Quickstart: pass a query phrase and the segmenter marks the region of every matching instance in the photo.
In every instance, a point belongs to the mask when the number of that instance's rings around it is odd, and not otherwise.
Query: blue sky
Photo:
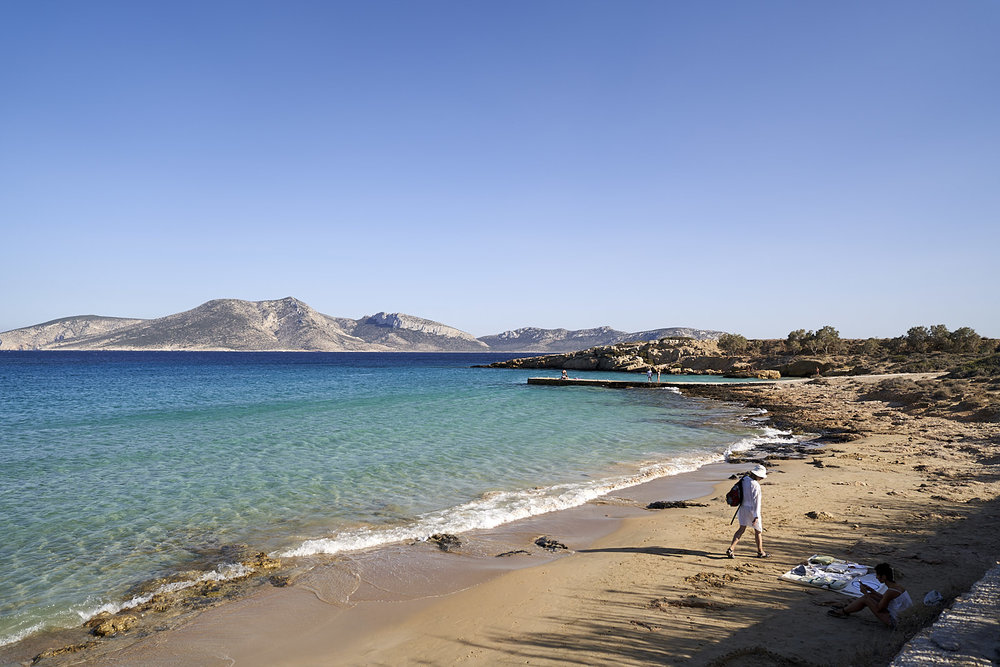
[[[834,325],[844,337],[897,336],[915,325],[971,326],[983,335],[1000,337],[1000,181],[1000,3],[992,1],[778,2],[569,1],[173,2],[11,0],[0,8],[0,331],[79,313],[148,318],[184,311],[216,297],[260,300],[296,296],[325,314],[356,318],[379,311],[402,312],[442,322],[480,336],[525,326],[579,328],[607,325],[627,331],[683,326],[732,331],[751,337],[783,337],[793,329]]]

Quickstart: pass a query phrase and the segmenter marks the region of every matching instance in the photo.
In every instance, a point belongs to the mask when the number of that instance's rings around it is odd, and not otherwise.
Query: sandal
[[[848,614],[844,611],[842,607],[832,609],[828,610],[827,615],[837,618],[847,618]]]
[[[770,554],[767,552],[759,552],[756,557],[759,558],[769,558]]]
[[[734,553],[732,548],[728,548],[726,552],[726,556],[731,559],[734,558]]]

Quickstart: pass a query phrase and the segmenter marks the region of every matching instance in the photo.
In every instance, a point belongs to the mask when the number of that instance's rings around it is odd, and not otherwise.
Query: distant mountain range
[[[0,333],[0,350],[160,350],[426,352],[522,352],[555,353],[576,351],[596,346],[673,337],[688,337],[701,340],[716,338],[724,332],[675,327],[629,334],[606,327],[582,330],[524,328],[478,339],[463,331],[437,322],[399,313],[380,313],[357,320],[330,316],[320,313],[298,299],[288,297],[278,300],[252,302],[233,299],[212,300],[191,310],[155,319],[133,319],[86,315],[70,317]]]

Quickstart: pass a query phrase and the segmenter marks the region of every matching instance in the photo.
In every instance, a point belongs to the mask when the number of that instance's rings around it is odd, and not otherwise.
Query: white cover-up
[[[763,531],[761,511],[761,488],[758,482],[748,475],[743,477],[741,482],[743,486],[743,500],[738,512],[738,519],[741,526],[751,526],[758,530]],[[758,522],[754,526],[754,520],[755,516],[759,518]]]

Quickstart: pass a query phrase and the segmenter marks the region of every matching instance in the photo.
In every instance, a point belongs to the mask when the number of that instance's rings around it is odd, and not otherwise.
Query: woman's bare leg
[[[731,545],[729,549],[730,551],[734,550],[740,539],[746,530],[746,526],[741,525],[734,535],[732,541]]]

